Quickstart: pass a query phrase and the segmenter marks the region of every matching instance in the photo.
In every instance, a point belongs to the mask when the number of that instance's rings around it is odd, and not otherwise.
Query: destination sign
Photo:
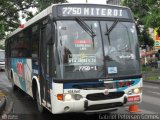
[[[119,7],[112,6],[98,5],[87,5],[89,6],[85,5],[82,6],[78,5],[68,5],[63,6],[58,6],[58,16],[61,17],[73,16],[78,17],[76,16],[83,17],[108,17],[125,18],[129,18],[132,16],[130,16],[128,11],[129,11],[128,9]]]
[[[72,55],[68,55],[69,65],[87,65],[85,64],[94,65],[96,62],[96,56],[93,54],[89,54],[85,55],[81,54],[70,54]]]

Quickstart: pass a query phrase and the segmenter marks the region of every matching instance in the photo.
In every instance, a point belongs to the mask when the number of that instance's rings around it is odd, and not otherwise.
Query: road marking
[[[153,97],[145,95],[143,95],[142,101],[147,102],[151,104],[153,104],[157,106],[160,106],[160,99],[158,98]],[[143,98],[144,98],[144,99],[143,100]],[[153,103],[153,101],[154,101],[154,102]]]
[[[156,86],[145,85],[142,87],[147,88],[156,89],[160,89],[160,87]]]
[[[137,113],[140,114],[138,113],[143,114],[145,113],[146,114],[157,114],[159,113],[155,113],[155,112],[143,109],[140,108],[138,111],[141,111]]]
[[[158,95],[160,95],[160,93],[159,92],[155,92],[149,91],[151,93]]]

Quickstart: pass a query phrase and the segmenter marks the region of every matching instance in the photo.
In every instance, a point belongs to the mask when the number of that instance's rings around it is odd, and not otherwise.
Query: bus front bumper
[[[90,113],[101,112],[105,112],[114,110],[118,108],[118,107],[127,106],[140,103],[142,100],[142,94],[138,94],[137,96],[139,96],[139,100],[137,101],[128,101],[128,99],[129,95],[128,97],[125,93],[125,95],[119,98],[115,99],[104,100],[94,101],[89,100],[85,98],[81,99],[82,100],[65,101],[61,101],[57,100],[56,96],[54,96],[53,101],[54,99],[54,103],[52,111],[55,114],[66,113],[75,112]]]

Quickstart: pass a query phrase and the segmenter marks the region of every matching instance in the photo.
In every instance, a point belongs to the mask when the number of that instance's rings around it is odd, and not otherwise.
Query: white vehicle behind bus
[[[5,70],[5,51],[0,49],[0,70]]]

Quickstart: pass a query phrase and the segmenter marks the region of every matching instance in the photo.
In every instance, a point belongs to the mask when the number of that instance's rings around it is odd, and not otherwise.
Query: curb
[[[4,97],[2,98],[0,98],[0,116],[3,112],[6,104],[6,98]]]
[[[144,80],[143,82],[151,83],[156,84],[160,84],[160,81],[154,81]]]

